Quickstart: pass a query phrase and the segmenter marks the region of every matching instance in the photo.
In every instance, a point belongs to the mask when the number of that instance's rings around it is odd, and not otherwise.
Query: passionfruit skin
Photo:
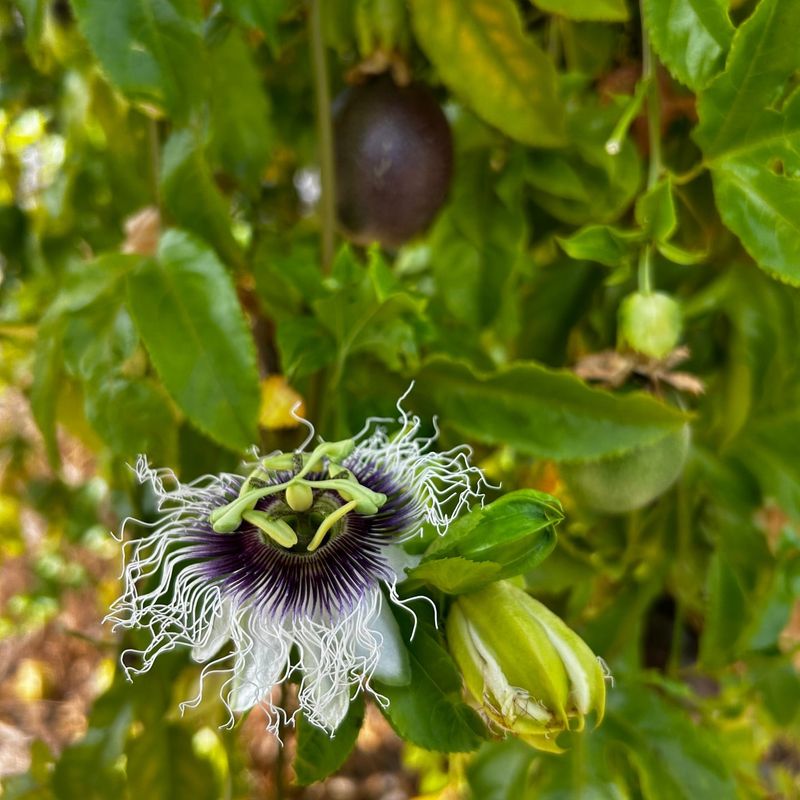
[[[378,242],[387,247],[398,247],[426,229],[444,203],[450,185],[453,167],[453,145],[449,123],[434,96],[425,85],[397,86],[389,76],[382,76],[345,90],[333,103],[337,212],[339,223],[349,238],[359,244]]]
[[[667,491],[681,474],[689,449],[691,434],[690,426],[686,423],[682,428],[665,436],[653,443],[607,459],[560,465],[560,472],[571,495],[578,505],[602,513],[613,514],[626,513],[642,507]]]

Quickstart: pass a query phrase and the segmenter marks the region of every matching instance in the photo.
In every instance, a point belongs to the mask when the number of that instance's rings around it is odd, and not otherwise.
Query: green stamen
[[[252,510],[259,499],[284,490],[289,483],[284,483],[248,491],[230,503],[212,510],[209,518],[214,531],[218,533],[229,533],[235,531],[241,523],[245,511]]]
[[[298,539],[296,534],[293,530],[285,521],[271,517],[262,511],[250,510],[243,513],[242,518],[246,521],[254,525],[278,544],[286,548],[290,548],[297,544]]]
[[[353,500],[340,507],[326,517],[319,526],[307,548],[308,552],[313,552],[318,548],[333,525],[357,507],[357,501]]]

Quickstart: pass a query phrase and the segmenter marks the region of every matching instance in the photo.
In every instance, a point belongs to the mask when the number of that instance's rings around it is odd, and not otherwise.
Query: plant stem
[[[652,290],[652,245],[648,244],[641,250],[639,259],[638,276],[639,291],[643,294],[649,294]]]
[[[157,207],[161,208],[160,185],[160,140],[158,124],[157,120],[151,117],[148,121],[147,131],[148,137],[149,162],[151,187],[154,203]]]
[[[642,15],[641,29],[642,43],[642,60],[643,68],[641,80],[647,87],[646,104],[648,128],[649,162],[647,185],[648,191],[654,187],[660,176],[662,169],[661,136],[661,112],[656,59],[651,49],[643,14]],[[649,294],[652,290],[652,246],[648,245],[640,253],[638,277],[640,293]]]
[[[677,550],[675,562],[677,570],[681,570],[683,564],[688,563],[691,534],[691,512],[686,481],[681,479],[677,487]],[[685,602],[677,592],[675,598],[676,609],[669,655],[667,666],[667,674],[671,677],[676,678],[680,670],[684,629],[686,614]],[[679,586],[684,575],[679,573]]]
[[[333,135],[330,106],[330,93],[325,46],[322,27],[321,0],[310,0],[309,29],[316,107],[316,118],[321,190],[320,205],[322,265],[323,272],[328,274],[333,260],[336,222],[335,213],[335,179],[333,145]]]

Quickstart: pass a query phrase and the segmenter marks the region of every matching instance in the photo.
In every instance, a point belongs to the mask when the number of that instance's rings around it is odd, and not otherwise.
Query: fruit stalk
[[[326,275],[330,270],[334,254],[336,221],[335,212],[335,178],[333,148],[333,135],[330,108],[331,104],[327,62],[322,26],[321,0],[309,0],[309,31],[316,109],[316,119],[321,190],[320,205],[322,268]]]

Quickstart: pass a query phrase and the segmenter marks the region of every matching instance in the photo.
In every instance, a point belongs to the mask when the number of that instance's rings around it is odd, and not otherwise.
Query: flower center
[[[347,508],[351,503],[342,504],[338,497],[329,492],[317,492],[312,498],[311,503],[306,509],[299,511],[286,500],[279,498],[274,500],[265,512],[273,522],[279,522],[288,527],[294,535],[294,543],[279,541],[258,525],[262,540],[266,544],[303,555],[312,553],[318,549],[322,548],[341,534],[346,524],[346,516],[353,508]]]
[[[209,518],[215,533],[233,533],[245,522],[257,527],[263,539],[290,551],[312,553],[341,531],[346,516],[353,511],[366,516],[374,515],[387,501],[387,496],[363,486],[339,460],[352,452],[352,439],[344,442],[322,443],[310,454],[280,453],[263,458],[243,483],[236,499],[211,511]]]

